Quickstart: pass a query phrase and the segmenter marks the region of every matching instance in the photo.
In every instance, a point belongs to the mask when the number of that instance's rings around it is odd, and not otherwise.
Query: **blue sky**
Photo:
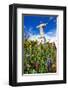
[[[24,15],[24,34],[28,37],[29,36],[30,37],[35,35],[35,36],[40,34],[39,29],[38,29],[35,27],[41,23],[47,23],[46,27],[44,29],[44,34],[46,34],[51,37],[52,35],[52,37],[56,35],[56,32],[57,28],[56,30],[57,26],[57,16],[49,16],[51,15],[47,16],[43,16],[33,15]]]

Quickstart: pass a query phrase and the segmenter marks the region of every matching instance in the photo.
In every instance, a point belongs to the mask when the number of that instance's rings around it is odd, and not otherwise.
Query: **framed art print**
[[[16,86],[34,85],[52,84],[66,83],[66,7],[62,6],[52,6],[34,5],[29,5],[15,4],[11,4],[13,5],[9,5],[9,85]]]

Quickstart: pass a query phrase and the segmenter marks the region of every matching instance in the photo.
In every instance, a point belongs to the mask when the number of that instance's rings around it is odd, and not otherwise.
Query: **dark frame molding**
[[[9,5],[9,85],[14,86],[20,86],[33,85],[37,85],[52,84],[57,84],[66,83],[66,7],[62,6],[49,6],[45,5],[47,6],[41,5],[33,5],[19,4],[13,4]],[[63,25],[63,37],[64,35],[63,40],[63,64],[64,62],[63,71],[63,80],[48,81],[44,81],[30,82],[24,82],[20,83],[22,82],[18,83],[17,80],[17,53],[16,55],[17,49],[17,8],[31,8],[38,9],[42,9],[46,10],[44,9],[57,10],[63,10],[63,22],[64,20]]]

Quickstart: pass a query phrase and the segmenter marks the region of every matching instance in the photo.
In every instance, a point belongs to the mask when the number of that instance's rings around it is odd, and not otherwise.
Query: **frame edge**
[[[66,66],[66,59],[64,63],[64,67],[63,70],[64,68],[63,80],[55,81],[49,81],[51,82],[48,81],[44,83],[45,82],[34,82],[30,83],[32,82],[26,83],[17,83],[17,79],[16,72],[17,68],[15,67],[18,66],[14,63],[18,62],[16,60],[16,58],[15,59],[15,61],[13,61],[13,69],[12,71],[12,24],[15,25],[13,28],[14,30],[15,28],[15,30],[16,31],[16,21],[16,17],[14,20],[14,24],[12,22],[13,19],[12,20],[12,16],[13,18],[16,16],[13,17],[13,14],[16,15],[16,11],[17,10],[14,10],[15,12],[13,12],[14,7],[13,9],[13,5],[15,8],[21,7],[25,7],[25,8],[29,6],[32,8],[32,7],[35,8],[34,6],[36,6],[36,8],[40,6],[39,10],[42,6],[42,10],[43,8],[46,9],[50,9],[50,7],[53,7],[51,9],[58,9],[59,11],[59,9],[64,11],[64,24],[65,22],[64,27],[65,31],[66,29],[66,7],[61,6],[63,7],[60,6],[47,6],[47,8],[44,8],[44,5],[37,5],[31,6],[33,5],[19,4],[12,4],[10,5],[9,6],[9,85],[14,86],[25,86],[29,85],[27,86],[32,85],[42,85],[47,84],[45,85],[50,84],[61,84],[66,83],[66,70],[65,72]],[[66,56],[66,40],[64,42],[65,49],[64,52],[65,52],[64,57],[65,60]],[[13,37],[14,41],[16,40],[16,33],[17,32],[15,32],[13,33]],[[14,58],[15,56],[16,57],[16,52],[15,54],[16,50],[17,49],[14,49]],[[66,31],[64,33],[64,39],[66,39]],[[14,43],[13,45],[14,47],[17,45]]]

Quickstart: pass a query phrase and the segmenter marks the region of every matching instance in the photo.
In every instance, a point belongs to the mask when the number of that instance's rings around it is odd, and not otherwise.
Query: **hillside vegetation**
[[[57,50],[54,42],[52,43],[46,42],[45,44],[41,44],[40,42],[39,46],[37,41],[24,40],[24,74],[28,74],[43,73],[55,73],[56,71],[56,58]]]

